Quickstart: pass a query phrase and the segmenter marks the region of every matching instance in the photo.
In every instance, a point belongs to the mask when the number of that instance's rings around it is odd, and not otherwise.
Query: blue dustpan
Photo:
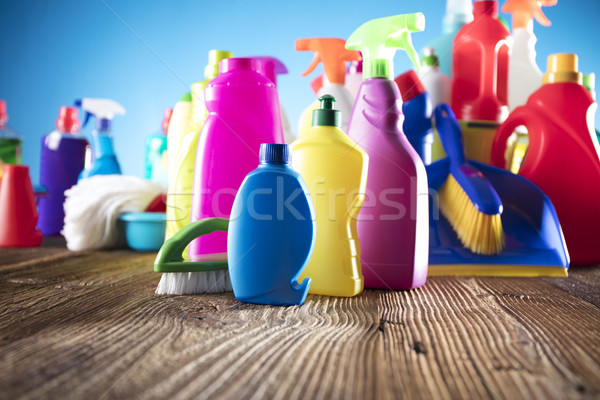
[[[429,276],[444,275],[511,276],[557,276],[566,277],[569,263],[569,258],[565,242],[556,212],[550,200],[535,184],[524,178],[507,171],[470,160],[471,164],[484,174],[494,187],[505,207],[501,217],[505,236],[505,248],[500,254],[492,256],[478,255],[463,247],[457,236],[448,222],[439,212],[438,195],[432,195],[430,205],[430,225]],[[426,167],[430,192],[437,193],[447,178],[450,164],[449,159],[445,158]]]

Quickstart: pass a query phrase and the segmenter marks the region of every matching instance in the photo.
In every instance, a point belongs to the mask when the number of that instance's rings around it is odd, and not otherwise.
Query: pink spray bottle
[[[200,134],[195,166],[191,215],[191,222],[206,218],[214,217],[229,218],[236,193],[245,177],[249,172],[255,169],[261,143],[284,143],[277,88],[273,82],[259,72],[261,67],[259,60],[251,58],[229,58],[220,61],[220,74],[208,84],[204,92],[206,106],[209,114]],[[191,242],[189,249],[190,261],[202,260],[204,254],[226,253],[227,232],[215,232],[210,235],[200,237]]]
[[[362,24],[347,40],[346,49],[362,51],[363,60],[363,78],[349,123],[348,135],[369,154],[369,163],[366,200],[358,217],[357,227],[362,253],[361,257],[365,287],[382,289],[405,290],[420,287],[426,282],[428,263],[428,186],[424,164],[409,142],[402,129],[404,117],[401,110],[402,102],[399,90],[393,79],[393,58],[397,47],[406,50],[416,69],[420,69],[418,56],[412,44],[410,33],[424,30],[425,19],[422,12],[375,19]]]

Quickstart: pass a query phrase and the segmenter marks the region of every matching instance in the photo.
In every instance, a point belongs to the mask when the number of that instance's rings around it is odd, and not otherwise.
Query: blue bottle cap
[[[291,153],[287,144],[262,143],[260,148],[260,152],[259,159],[261,164],[267,163],[270,164],[291,164]]]

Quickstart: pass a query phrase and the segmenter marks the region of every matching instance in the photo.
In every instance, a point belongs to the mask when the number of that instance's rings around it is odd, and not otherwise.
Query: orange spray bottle
[[[314,51],[314,58],[308,68],[303,74],[303,77],[311,73],[317,66],[321,62],[324,68],[323,83],[317,93],[317,99],[327,94],[336,98],[336,107],[341,113],[341,129],[346,132],[350,116],[354,102],[354,98],[345,86],[346,64],[347,61],[359,61],[361,58],[359,51],[349,50],[345,48],[345,40],[337,38],[309,38],[296,40],[296,50],[301,51]],[[300,137],[310,129],[312,124],[312,112],[319,107],[319,102],[315,101],[302,113],[299,123],[299,135]]]

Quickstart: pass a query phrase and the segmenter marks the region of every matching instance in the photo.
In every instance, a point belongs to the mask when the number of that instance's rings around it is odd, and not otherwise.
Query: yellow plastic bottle
[[[363,290],[364,284],[360,260],[360,248],[356,226],[356,218],[365,199],[367,178],[368,155],[339,128],[341,124],[341,111],[333,109],[334,97],[330,95],[324,95],[319,99],[321,103],[319,108],[313,112],[312,127],[301,137],[291,144],[293,166],[302,175],[309,189],[315,210],[317,227],[316,242],[312,256],[299,279],[300,283],[306,277],[312,278],[309,293],[323,295],[347,297],[357,295]]]
[[[187,124],[182,120],[176,134],[180,135],[183,129],[185,133],[173,155],[168,141],[169,159],[169,193],[167,197],[167,222],[165,240],[170,238],[181,229],[190,223],[194,171],[198,140],[205,120],[208,114],[204,103],[204,89],[210,81],[218,75],[219,62],[223,59],[233,57],[231,52],[217,50],[210,50],[209,55],[209,62],[205,69],[205,80],[194,83],[191,87],[191,102],[189,106],[189,113],[181,117],[187,119]],[[188,259],[187,246],[182,255],[184,259]],[[175,107],[172,118],[176,117],[177,106]],[[170,125],[168,135],[170,139],[171,131]],[[173,156],[173,162],[170,161]]]

